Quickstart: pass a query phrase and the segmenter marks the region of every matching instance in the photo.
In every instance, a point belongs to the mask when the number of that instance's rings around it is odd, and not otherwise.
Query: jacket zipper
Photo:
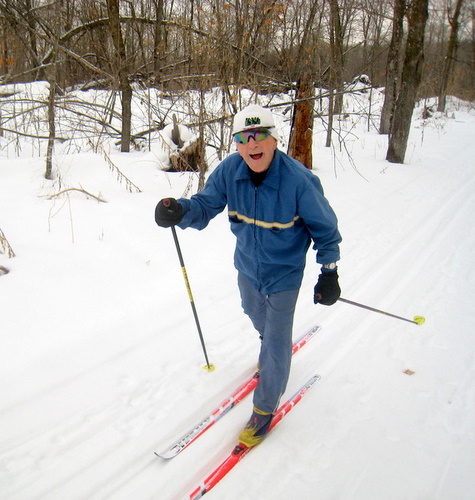
[[[258,197],[258,193],[259,187],[255,185],[254,208],[254,251],[256,258],[256,276],[260,285],[261,282],[261,273],[258,252],[258,236],[257,217]]]

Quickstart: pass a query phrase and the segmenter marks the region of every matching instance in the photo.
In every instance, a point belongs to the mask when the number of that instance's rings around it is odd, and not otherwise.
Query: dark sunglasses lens
[[[255,130],[250,130],[239,132],[234,135],[235,140],[237,143],[244,144],[248,143],[251,137],[257,142],[261,141],[268,137],[272,133],[267,129],[253,129]]]

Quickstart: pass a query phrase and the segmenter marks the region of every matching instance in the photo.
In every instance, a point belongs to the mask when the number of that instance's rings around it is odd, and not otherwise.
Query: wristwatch
[[[333,263],[325,264],[322,267],[327,270],[332,270],[336,269],[337,265],[334,261]]]

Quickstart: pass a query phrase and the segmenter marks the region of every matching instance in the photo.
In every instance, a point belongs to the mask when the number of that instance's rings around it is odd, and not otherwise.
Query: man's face
[[[248,142],[244,143],[236,142],[238,151],[240,155],[244,160],[250,169],[258,173],[266,171],[269,167],[273,159],[275,151],[277,147],[277,140],[272,136],[270,135],[261,140],[256,141],[252,136],[248,138]]]

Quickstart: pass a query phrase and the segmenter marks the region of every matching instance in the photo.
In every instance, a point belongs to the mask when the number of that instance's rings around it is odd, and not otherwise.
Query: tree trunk
[[[302,37],[296,59],[299,72],[304,74],[308,69],[312,67],[311,64],[310,57],[314,57],[313,50],[309,50],[310,48],[310,40],[313,32],[312,28],[317,11],[320,4],[320,0],[314,0],[311,7],[303,32]]]
[[[292,121],[291,133],[288,150],[288,154],[300,162],[309,169],[312,169],[312,153],[313,131],[313,124],[314,116],[313,111],[314,101],[309,99],[304,101],[296,102],[294,106],[293,123]],[[300,80],[296,100],[309,98],[314,96],[314,89],[313,80],[309,71],[305,71]]]
[[[391,162],[396,163],[403,163],[406,151],[413,111],[417,97],[417,92],[421,81],[424,55],[423,47],[424,43],[424,35],[426,23],[428,16],[428,0],[413,0],[408,21],[409,27],[402,77],[401,89],[396,104],[386,159]]]
[[[312,169],[313,163],[312,156],[313,134],[314,110],[314,100],[308,98],[313,98],[315,94],[314,84],[311,71],[312,65],[313,50],[311,50],[310,41],[312,30],[312,26],[320,3],[319,0],[314,0],[311,7],[303,32],[296,59],[296,63],[300,76],[297,89],[296,100],[293,110],[292,124],[288,149],[288,154],[299,161],[308,169]],[[297,101],[307,99],[300,102]]]
[[[328,122],[327,129],[326,142],[325,147],[331,147],[332,141],[333,120],[334,116],[334,104],[333,106],[334,100],[334,90],[331,82],[328,90],[329,94],[328,117]]]
[[[441,85],[438,98],[438,111],[445,111],[448,83],[452,74],[454,64],[454,60],[457,48],[457,42],[458,30],[460,25],[459,20],[463,0],[457,0],[453,17],[449,17],[449,23],[451,28],[448,46],[446,56],[444,62],[444,66]]]
[[[471,73],[472,77],[471,78],[472,88],[475,87],[475,5],[472,4],[471,13],[472,35],[471,48],[472,46],[472,58],[471,65],[472,69]]]
[[[47,111],[48,119],[48,128],[49,130],[47,148],[46,159],[45,178],[49,180],[53,180],[53,165],[54,143],[56,138],[55,115],[55,104],[57,87],[58,71],[59,33],[59,18],[60,14],[58,10],[54,8],[54,15],[52,21],[52,34],[54,38],[54,43],[52,48],[51,65],[46,71],[49,85],[49,91]]]
[[[331,60],[330,77],[332,80],[332,88],[337,91],[334,96],[333,111],[334,114],[341,114],[343,107],[343,69],[344,65],[342,28],[340,16],[340,9],[338,4],[338,0],[329,0],[330,4],[330,42]]]
[[[121,92],[122,116],[121,143],[121,152],[130,152],[131,130],[131,111],[132,89],[129,83],[126,58],[126,52],[120,24],[119,7],[119,0],[107,0],[107,5],[108,9],[110,30],[114,45],[115,52],[114,57],[119,83],[119,89]]]
[[[154,37],[153,64],[153,80],[156,85],[160,82],[161,70],[161,58],[163,57],[165,50],[165,31],[163,25],[162,26],[164,15],[164,0],[156,0],[154,1],[156,13]]]
[[[56,135],[55,126],[55,107],[56,85],[56,73],[55,66],[53,64],[52,75],[49,79],[49,84],[48,113],[48,123],[49,131],[47,147],[46,162],[45,179],[51,180],[53,177],[52,169],[53,163],[54,143]]]
[[[400,56],[403,40],[404,30],[403,25],[406,6],[406,0],[394,0],[394,8],[392,34],[388,55],[386,77],[385,97],[381,114],[379,134],[390,134],[391,124],[397,97],[400,70]]]
[[[30,0],[26,0],[24,5],[25,11],[25,15],[28,25],[28,33],[29,45],[30,53],[33,59],[33,63],[38,69],[36,72],[36,79],[40,80],[40,79],[44,78],[44,73],[40,63],[39,63],[37,38],[36,34],[37,24],[36,11],[34,3]]]

